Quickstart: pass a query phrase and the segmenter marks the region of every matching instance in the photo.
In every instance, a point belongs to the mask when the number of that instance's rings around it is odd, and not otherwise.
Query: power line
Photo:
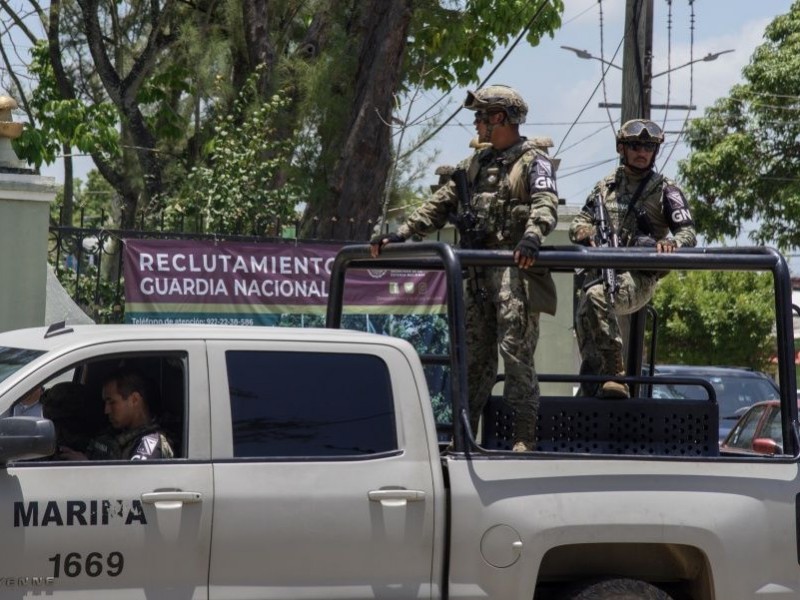
[[[549,4],[549,0],[543,0],[540,4],[529,21],[489,74],[484,79],[479,85],[479,88],[484,86],[486,82],[499,68],[505,61],[527,33],[545,7]],[[460,105],[447,119],[432,132],[399,158],[403,159],[420,148],[434,137],[463,109]]]
[[[614,54],[603,72],[602,76],[591,93],[586,102],[581,109],[570,127],[562,139],[560,144],[553,155],[557,157],[563,145],[574,127],[575,127],[599,88],[603,82],[607,71],[611,68],[610,64],[614,59],[622,46],[624,40],[624,36],[620,41]]]
[[[604,123],[600,128],[596,130],[567,147],[563,151],[565,152],[587,140],[601,132],[606,131],[606,124]]]
[[[689,98],[688,106],[692,107],[693,95],[693,82],[694,60],[693,56],[694,44],[695,20],[694,0],[689,0],[690,12],[690,51],[689,55],[690,59],[689,64],[690,73]],[[687,111],[685,119],[677,138],[679,140],[683,136],[690,119],[691,109],[690,107]],[[662,164],[658,172],[663,172],[663,170],[669,162],[677,144],[669,152],[666,159]]]

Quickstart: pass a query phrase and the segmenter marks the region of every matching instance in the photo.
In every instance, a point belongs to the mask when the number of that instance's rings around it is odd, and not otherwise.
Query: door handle
[[[424,501],[426,496],[425,491],[419,490],[397,489],[382,489],[380,490],[373,490],[368,492],[368,497],[370,501],[380,502],[384,506],[404,506],[409,502],[413,502]]]
[[[145,492],[141,494],[142,503],[153,504],[158,508],[162,508],[166,509],[173,508],[179,508],[185,504],[197,503],[202,501],[202,494],[198,492],[172,490],[174,491],[161,491]]]

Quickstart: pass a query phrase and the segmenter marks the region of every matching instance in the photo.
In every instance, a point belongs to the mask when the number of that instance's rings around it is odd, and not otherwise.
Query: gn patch
[[[547,158],[537,155],[534,161],[531,165],[530,176],[530,188],[532,193],[539,192],[551,192],[557,195],[556,181],[552,163]]]
[[[693,220],[689,210],[688,203],[681,190],[677,186],[669,185],[664,188],[664,212],[670,227],[675,226],[681,227],[686,226],[693,225]]]

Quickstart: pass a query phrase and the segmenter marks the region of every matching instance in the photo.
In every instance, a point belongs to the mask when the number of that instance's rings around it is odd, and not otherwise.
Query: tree
[[[357,236],[363,238],[371,233],[370,223],[380,215],[388,173],[393,159],[390,141],[395,96],[416,85],[450,91],[454,86],[476,81],[479,68],[491,58],[497,45],[507,43],[512,36],[523,33],[530,44],[536,45],[543,34],[552,32],[559,26],[563,3],[559,1],[532,4],[526,0],[485,0],[447,1],[429,0],[421,2],[371,0],[354,3],[348,13],[331,11],[327,40],[340,40],[340,44],[326,47],[320,58],[326,69],[314,82],[312,97],[323,99],[314,124],[320,143],[320,160],[313,170],[314,179],[302,231],[309,232],[314,224],[312,219],[335,220],[358,224]]]
[[[800,85],[800,2],[795,2],[788,13],[777,18],[766,28],[766,42],[757,48],[743,72],[744,83],[734,86],[727,97],[719,100],[689,126],[687,138],[692,154],[679,164],[679,172],[692,203],[692,208],[699,230],[711,241],[738,236],[745,221],[754,221],[760,223],[753,240],[759,243],[774,243],[783,249],[800,247],[800,154],[797,143],[800,133],[799,109]]]
[[[393,156],[391,143],[393,115],[399,97],[413,85],[446,90],[475,80],[480,67],[491,58],[495,47],[522,33],[532,45],[559,26],[562,0],[541,0],[532,6],[529,0],[225,0],[218,2],[179,3],[174,0],[133,0],[119,4],[102,0],[52,0],[46,11],[34,0],[18,0],[39,18],[47,39],[47,55],[58,100],[78,100],[88,106],[108,105],[114,108],[119,154],[91,152],[98,169],[114,188],[124,211],[126,228],[136,225],[136,211],[151,214],[180,192],[188,173],[214,159],[207,149],[220,122],[252,75],[258,73],[253,108],[278,96],[282,102],[272,127],[273,137],[259,151],[260,160],[280,160],[286,143],[297,141],[291,165],[274,170],[261,185],[274,190],[309,189],[308,197],[294,198],[306,204],[305,235],[317,220],[349,222],[358,228],[339,228],[337,238],[364,237],[370,232],[367,221],[379,216]],[[59,115],[28,107],[34,128]],[[61,142],[64,148],[74,140],[68,131]],[[8,0],[0,0],[0,8],[12,13]],[[20,142],[34,148],[36,139]],[[61,124],[52,123],[49,130],[60,130]],[[16,22],[25,9],[15,11]]]
[[[758,370],[765,370],[775,349],[772,275],[746,272],[695,271],[685,273],[673,272],[661,281],[653,300],[659,319],[656,357],[658,362],[703,365],[733,365],[749,367]]]
[[[286,101],[276,96],[265,102],[257,102],[262,76],[258,68],[241,92],[230,113],[218,116],[214,125],[214,136],[207,145],[205,159],[190,169],[184,185],[176,191],[167,211],[169,217],[182,219],[187,216],[200,216],[212,231],[222,233],[281,236],[281,232],[273,227],[278,223],[295,225],[297,198],[305,197],[301,178],[293,179],[278,188],[265,186],[264,181],[273,181],[279,172],[289,168],[293,147],[292,140],[275,140],[276,122]]]

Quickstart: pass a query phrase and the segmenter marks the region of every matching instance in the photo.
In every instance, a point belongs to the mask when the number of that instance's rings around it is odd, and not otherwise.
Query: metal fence
[[[91,225],[92,222],[105,222],[104,214],[92,220],[81,213],[79,227],[51,226],[49,233],[49,262],[67,292],[83,311],[98,323],[121,323],[124,318],[124,276],[122,268],[122,249],[125,239],[154,239],[236,241],[255,243],[362,243],[366,240],[356,240],[353,234],[356,230],[355,223],[333,219],[326,222],[316,219],[312,225],[312,237],[299,239],[294,236],[299,229],[299,223],[286,224],[279,221],[258,228],[273,235],[246,235],[231,233],[208,232],[202,219],[181,219],[176,223],[165,223],[163,216],[147,221],[142,219],[135,230],[110,229]]]

